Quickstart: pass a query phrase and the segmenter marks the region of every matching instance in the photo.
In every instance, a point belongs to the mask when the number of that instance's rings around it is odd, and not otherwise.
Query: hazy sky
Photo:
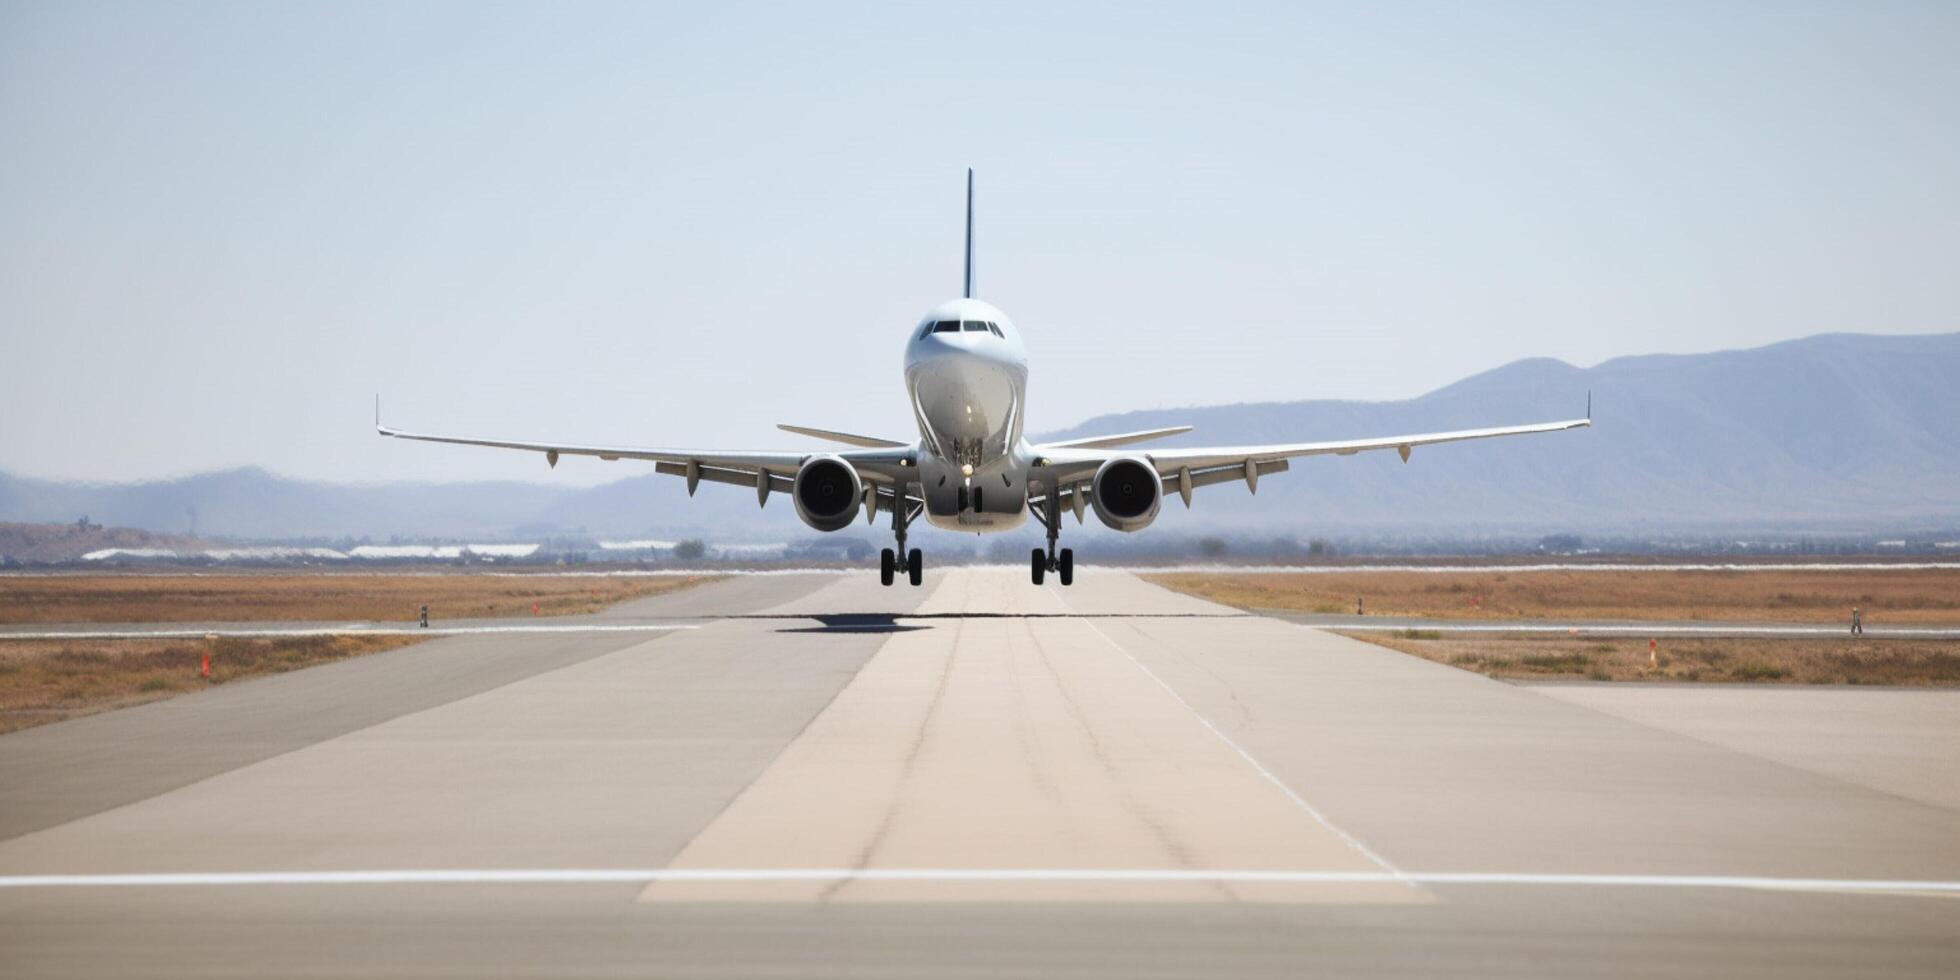
[[[963,167],[979,170],[977,291],[1013,316],[1032,351],[1030,427],[1051,429],[1109,410],[1247,400],[1406,397],[1519,357],[1547,355],[1586,365],[1622,354],[1751,346],[1823,331],[1935,332],[1960,326],[1960,3],[1167,4],[1160,7],[557,4],[0,3],[0,469],[40,476],[127,480],[254,462],[289,475],[343,479],[491,477],[597,483],[634,465],[568,459],[551,475],[537,456],[383,441],[370,433],[371,396],[380,391],[391,423],[432,430],[650,445],[799,446],[770,427],[782,420],[911,438],[898,363],[907,331],[927,308],[958,293]]]

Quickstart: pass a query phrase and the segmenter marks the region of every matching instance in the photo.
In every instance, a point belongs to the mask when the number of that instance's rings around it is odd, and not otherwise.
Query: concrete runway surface
[[[925,588],[879,588],[874,576],[742,576],[612,609],[597,622],[694,625],[692,630],[467,635],[0,737],[0,976],[39,976],[1574,976],[1953,976],[1960,960],[1960,692],[1511,685],[1288,622],[1205,604],[1113,571],[1085,568],[1072,589],[1034,588],[1017,571],[957,569],[930,574]]]

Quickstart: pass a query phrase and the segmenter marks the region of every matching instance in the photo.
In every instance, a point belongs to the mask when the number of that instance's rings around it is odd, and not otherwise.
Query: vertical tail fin
[[[964,281],[963,296],[969,299],[973,297],[973,187],[974,173],[972,168],[967,168],[967,175]]]

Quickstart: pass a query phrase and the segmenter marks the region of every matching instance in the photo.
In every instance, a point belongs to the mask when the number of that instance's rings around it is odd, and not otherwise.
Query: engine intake
[[[808,526],[822,532],[837,531],[851,524],[863,499],[863,483],[854,468],[838,456],[820,455],[806,460],[795,475],[792,495],[798,517]]]
[[[1098,468],[1091,485],[1091,502],[1098,517],[1105,525],[1115,530],[1129,532],[1140,530],[1153,522],[1159,510],[1162,497],[1162,481],[1154,466],[1139,458],[1115,458],[1105,462]]]

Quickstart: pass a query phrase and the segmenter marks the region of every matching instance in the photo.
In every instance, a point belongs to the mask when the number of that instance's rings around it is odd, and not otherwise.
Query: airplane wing
[[[896,448],[909,447],[908,443],[881,438],[797,425],[778,423],[777,428],[783,431],[828,441],[865,448]]]
[[[1050,450],[1108,448],[1163,438],[1191,431],[1192,426],[1176,426],[1157,429],[1069,440],[1044,444],[1036,449]]]
[[[1188,507],[1194,487],[1243,479],[1255,493],[1258,476],[1286,470],[1290,459],[1316,455],[1352,455],[1364,451],[1394,449],[1407,462],[1415,446],[1582,428],[1591,426],[1590,409],[1586,418],[1520,425],[1349,440],[1226,447],[1179,448],[1134,454],[1078,448],[1065,443],[1034,446],[1038,465],[1061,491],[1065,501],[1078,509],[1085,483],[1102,463],[1115,456],[1136,455],[1152,464],[1165,480],[1165,493],[1179,493]]]
[[[702,480],[754,488],[763,502],[771,491],[791,491],[794,475],[806,459],[817,454],[809,451],[767,451],[657,448],[591,445],[571,442],[525,441],[410,432],[382,424],[377,403],[375,430],[382,436],[410,440],[542,452],[551,467],[564,455],[590,456],[609,461],[630,459],[654,462],[657,473],[685,477],[691,495]],[[870,489],[886,502],[894,500],[897,483],[912,447],[896,446],[844,451],[836,454],[852,464]]]

